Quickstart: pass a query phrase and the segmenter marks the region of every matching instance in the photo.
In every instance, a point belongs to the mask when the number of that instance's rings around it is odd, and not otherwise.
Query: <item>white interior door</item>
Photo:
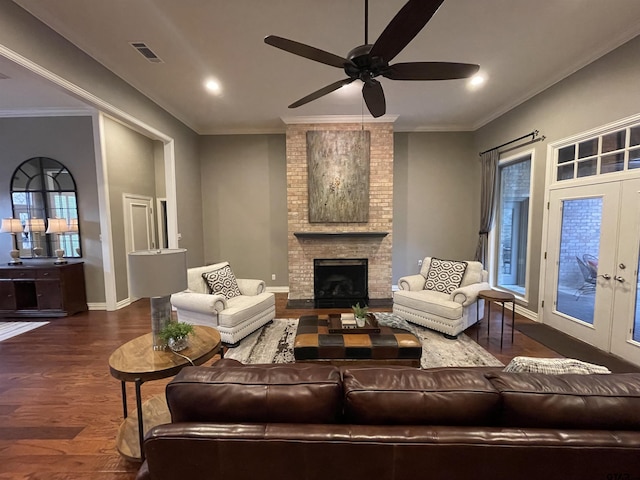
[[[134,251],[151,249],[155,248],[155,232],[153,210],[152,205],[153,199],[149,197],[126,194],[123,197],[124,213],[125,235],[125,245],[127,253]]]
[[[605,351],[615,354],[640,366],[640,303],[638,283],[638,274],[640,258],[640,179],[631,180],[555,190],[550,193],[547,256],[547,270],[544,299],[545,303],[544,322],[555,328]]]

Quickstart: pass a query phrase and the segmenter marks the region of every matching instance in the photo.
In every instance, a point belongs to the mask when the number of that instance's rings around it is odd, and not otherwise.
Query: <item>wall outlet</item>
[[[422,266],[423,261],[422,259],[418,259],[418,262],[417,263],[419,267]]]
[[[272,280],[276,280],[276,274],[272,274],[271,278]]]

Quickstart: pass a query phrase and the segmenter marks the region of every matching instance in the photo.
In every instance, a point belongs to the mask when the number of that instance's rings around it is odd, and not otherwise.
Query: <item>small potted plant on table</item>
[[[159,335],[167,344],[170,349],[174,351],[180,351],[186,349],[188,346],[188,335],[195,333],[193,325],[183,322],[177,322],[171,321],[160,331]]]
[[[365,305],[361,307],[358,302],[356,305],[353,305],[352,308],[356,322],[357,327],[363,328],[366,324],[366,320],[368,312],[368,307]]]

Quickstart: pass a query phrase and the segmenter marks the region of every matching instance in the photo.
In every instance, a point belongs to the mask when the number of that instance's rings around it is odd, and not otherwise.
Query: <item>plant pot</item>
[[[355,317],[357,327],[361,328],[365,326],[366,324],[366,317]]]
[[[171,350],[176,351],[181,351],[189,347],[188,337],[181,337],[179,338],[170,338],[168,342],[168,345]]]

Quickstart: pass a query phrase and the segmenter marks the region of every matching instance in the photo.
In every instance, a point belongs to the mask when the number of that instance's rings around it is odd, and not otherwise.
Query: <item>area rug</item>
[[[440,333],[415,325],[411,325],[411,331],[420,339],[423,349],[421,361],[421,368],[456,366],[504,366],[499,360],[464,334],[460,334],[456,340],[448,340]],[[297,325],[297,319],[276,319],[269,324],[243,339],[237,347],[228,350],[225,354],[225,358],[232,358],[247,364],[276,363],[294,363],[293,346]]]
[[[3,341],[29,331],[40,327],[49,323],[50,322],[0,322],[0,341]]]

